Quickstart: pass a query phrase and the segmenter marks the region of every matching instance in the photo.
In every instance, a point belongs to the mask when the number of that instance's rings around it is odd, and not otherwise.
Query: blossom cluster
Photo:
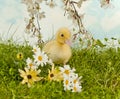
[[[60,70],[63,76],[63,78],[64,90],[71,90],[73,92],[81,92],[82,91],[81,88],[82,90],[81,82],[82,81],[80,81],[82,77],[80,76],[79,78],[78,74],[75,73],[75,69],[73,68],[72,70],[69,65],[64,65],[64,67],[60,67]]]
[[[71,19],[73,21],[74,25],[77,25],[75,27],[77,26],[79,28],[75,28],[73,30],[74,34],[73,35],[73,41],[80,39],[82,40],[82,43],[87,43],[87,47],[91,47],[92,45],[92,43],[91,42],[93,37],[92,36],[90,32],[88,32],[84,26],[83,22],[82,21],[84,17],[85,14],[79,11],[81,8],[82,4],[86,1],[89,1],[87,0],[76,0],[78,1],[74,0],[63,0],[65,13],[63,14],[69,18],[67,19]]]
[[[74,21],[72,22],[79,25],[83,25],[80,21],[80,23],[77,22],[82,20],[80,19],[83,18],[84,14],[79,14],[77,10],[81,8],[81,6],[85,0],[78,0],[80,1],[72,0],[63,0],[64,6],[64,8],[65,12],[66,10],[65,15],[68,14],[68,19],[72,19]]]
[[[48,57],[43,51],[42,52],[38,46],[34,46],[32,52],[33,50],[34,55],[33,56],[34,60],[28,57],[26,60],[26,65],[28,65],[24,68],[25,70],[26,71],[19,69],[20,75],[23,79],[22,84],[23,84],[27,83],[29,88],[30,87],[31,87],[32,84],[37,81],[41,80],[43,77],[38,77],[39,73],[40,75],[41,69],[40,71],[39,66],[43,66],[42,67],[48,63],[48,64],[53,65],[52,60],[48,58]]]
[[[107,49],[108,48],[115,48],[117,53],[118,49],[119,47],[120,49],[120,41],[118,39],[114,38],[109,39],[105,38],[105,42],[104,43]]]
[[[106,8],[110,8],[114,6],[111,4],[111,0],[100,0],[100,3],[101,7]]]
[[[65,65],[62,67],[56,68],[54,65],[54,64],[51,59],[48,58],[47,54],[46,54],[42,51],[41,50],[38,46],[34,46],[32,50],[34,54],[33,55],[33,59],[32,59],[28,57],[26,60],[26,68],[25,66],[24,70],[19,69],[18,72],[19,70],[20,75],[23,79],[21,83],[23,84],[27,83],[29,88],[30,87],[34,84],[34,82],[40,81],[40,80],[44,78],[39,76],[41,75],[40,74],[41,70],[40,71],[39,66],[43,67],[43,69],[46,64],[50,64],[51,66],[51,70],[48,70],[48,77],[46,78],[45,79],[49,81],[63,81],[64,90],[69,90],[73,92],[81,92],[82,87],[81,86],[81,82],[80,79],[82,78],[77,76],[79,75],[75,73],[75,69],[71,69],[69,65]]]
[[[25,4],[27,9],[28,15],[29,16],[25,17],[25,22],[26,24],[25,29],[25,33],[29,34],[30,38],[31,36],[37,38],[37,44],[42,44],[44,42],[42,38],[41,25],[40,23],[41,19],[45,18],[46,16],[45,17],[45,13],[46,12],[42,11],[42,7],[41,6],[43,2],[44,1],[46,5],[47,5],[52,8],[55,6],[56,6],[56,4],[54,0],[21,0],[23,4]]]
[[[45,12],[43,11],[41,11],[41,7],[40,4],[41,4],[43,0],[22,0],[22,3],[26,5],[27,9],[27,10],[29,17],[26,17],[25,20],[26,25],[25,32],[29,34],[30,36],[37,37],[39,39],[38,42],[38,43],[42,42],[41,29],[39,21],[43,18],[45,18]]]

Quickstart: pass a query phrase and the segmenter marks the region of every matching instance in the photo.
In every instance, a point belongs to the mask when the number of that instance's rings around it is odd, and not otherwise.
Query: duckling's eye
[[[62,35],[61,33],[61,37],[64,37],[63,33]]]

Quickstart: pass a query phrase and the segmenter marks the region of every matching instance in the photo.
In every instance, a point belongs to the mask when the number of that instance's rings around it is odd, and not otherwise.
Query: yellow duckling
[[[43,48],[44,52],[47,53],[48,57],[55,63],[59,64],[63,63],[61,64],[66,64],[69,60],[71,56],[72,55],[70,46],[67,44],[70,40],[71,35],[70,31],[66,28],[61,28],[57,31],[56,35],[55,40],[53,40],[47,43]]]

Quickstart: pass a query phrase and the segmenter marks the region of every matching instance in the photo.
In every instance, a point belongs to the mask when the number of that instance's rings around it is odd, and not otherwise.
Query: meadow
[[[9,42],[7,43],[0,43],[0,99],[119,99],[120,97],[120,48],[118,48],[117,52],[115,48],[107,48],[101,47],[103,48],[96,47],[92,47],[88,49],[84,48],[83,49],[75,48],[72,49],[72,54],[73,54],[68,64],[76,69],[76,74],[77,72],[79,76],[82,76],[81,82],[82,90],[80,93],[76,92],[66,91],[64,90],[62,81],[58,82],[53,81],[45,80],[44,79],[40,81],[35,83],[32,87],[28,88],[29,87],[25,84],[23,85],[20,83],[22,79],[19,74],[18,69],[23,69],[26,65],[25,61],[28,57],[32,57],[32,48],[28,45],[27,44],[21,45]],[[48,73],[48,68],[50,68],[50,66],[48,65],[44,67],[41,67],[42,73],[41,71],[41,76],[47,77]],[[17,55],[19,54],[23,55],[22,56],[18,58]],[[57,67],[62,66],[62,64],[58,65],[56,64]]]

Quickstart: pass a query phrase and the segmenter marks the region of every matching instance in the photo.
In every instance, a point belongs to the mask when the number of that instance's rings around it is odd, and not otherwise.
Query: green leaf
[[[104,38],[105,41],[108,41],[108,38]]]
[[[116,38],[113,37],[110,39],[114,40],[118,40]]]
[[[97,45],[101,47],[105,47],[107,45],[105,45],[98,39],[96,42]]]

